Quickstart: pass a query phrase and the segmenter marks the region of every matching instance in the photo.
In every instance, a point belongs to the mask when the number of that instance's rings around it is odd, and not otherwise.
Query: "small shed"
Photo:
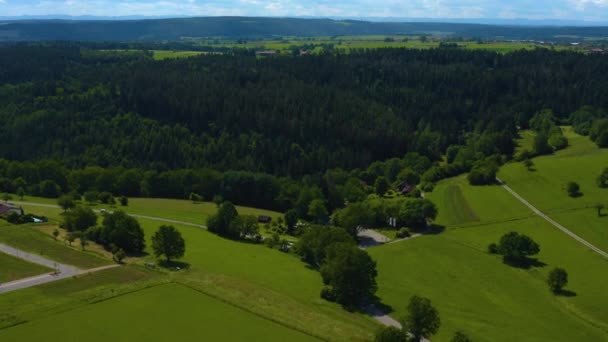
[[[270,216],[269,216],[262,215],[258,216],[258,222],[261,223],[265,223],[263,224],[269,223],[273,220],[272,219]]]

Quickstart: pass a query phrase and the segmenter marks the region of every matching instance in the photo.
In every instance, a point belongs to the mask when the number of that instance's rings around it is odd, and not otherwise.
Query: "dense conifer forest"
[[[324,197],[332,208],[342,206],[345,198],[374,184],[379,176],[396,183],[403,168],[411,169],[428,186],[439,179],[472,169],[489,169],[513,157],[518,128],[527,128],[541,114],[554,125],[569,122],[571,114],[580,110],[594,112],[594,120],[606,116],[602,109],[608,108],[608,60],[603,56],[541,49],[502,54],[492,52],[441,48],[427,50],[395,49],[365,50],[293,57],[256,57],[254,51],[235,50],[183,59],[155,61],[146,53],[118,54],[73,43],[7,45],[0,49],[0,159],[0,191],[17,192],[21,187],[28,192],[51,197],[65,192],[108,191],[117,195],[185,198],[195,192],[208,199],[218,195],[237,203],[284,210],[308,204],[312,198]]]

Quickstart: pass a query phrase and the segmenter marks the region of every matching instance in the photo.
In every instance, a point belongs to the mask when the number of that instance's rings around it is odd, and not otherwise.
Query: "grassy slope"
[[[403,315],[408,297],[414,294],[429,296],[442,314],[442,326],[438,335],[432,340],[447,341],[456,330],[463,330],[475,340],[496,341],[531,341],[608,340],[608,312],[604,309],[608,304],[608,297],[603,292],[603,285],[608,279],[608,262],[580,245],[539,218],[531,217],[529,210],[498,186],[480,187],[468,186],[464,177],[442,181],[429,196],[438,204],[440,214],[436,223],[448,226],[444,233],[389,245],[369,250],[378,263],[379,273],[379,296],[396,310],[395,317]],[[528,234],[541,244],[541,252],[537,258],[546,266],[523,270],[504,265],[500,258],[486,253],[487,244],[498,240],[502,234],[514,230]],[[554,297],[546,287],[545,278],[550,269],[557,266],[565,267],[571,276],[567,289],[576,293],[574,297]],[[459,214],[458,209],[476,213],[476,217]],[[460,188],[460,195],[455,195],[454,187]]]
[[[220,238],[200,228],[176,225],[183,235],[187,243],[187,252],[183,261],[190,265],[189,270],[173,274],[173,280],[187,284],[224,300],[251,310],[264,317],[273,319],[323,338],[337,340],[367,340],[378,326],[371,319],[360,314],[348,313],[338,306],[319,299],[319,293],[323,283],[318,272],[309,269],[295,257],[258,245],[235,242]],[[185,214],[177,212],[172,215],[163,217],[187,220],[189,208],[196,210],[207,207],[211,210],[215,210],[215,206],[195,205],[188,201],[172,202],[173,206],[161,205],[163,200],[134,200],[128,208],[146,214],[150,213],[159,216],[167,215],[172,210],[185,210]],[[139,219],[145,231],[149,246],[151,246],[150,238],[162,223],[143,219]],[[30,210],[41,210],[51,218],[60,218],[61,209],[52,208],[32,208]],[[279,214],[247,208],[239,208],[240,213],[269,213],[274,216]],[[147,209],[144,203],[149,203],[153,206]],[[154,260],[153,256],[148,256],[146,260]],[[143,263],[142,259],[134,262]],[[195,215],[201,217],[200,212]]]
[[[191,268],[175,279],[182,281],[190,281],[196,283],[201,279],[218,284],[218,287],[228,287],[233,290],[216,294],[213,287],[203,286],[203,290],[223,297],[227,300],[235,302],[245,300],[261,314],[266,315],[315,334],[327,338],[352,340],[366,338],[377,327],[370,319],[359,314],[348,313],[338,306],[320,299],[319,294],[322,284],[319,273],[306,267],[298,258],[263,246],[226,240],[201,229],[176,225],[187,242],[187,250],[183,261],[189,264]],[[140,219],[148,240],[161,223]],[[243,298],[250,292],[256,293],[250,298]]]
[[[5,330],[0,332],[0,338],[9,340],[92,341],[125,340],[171,340],[178,336],[180,341],[200,341],[202,336],[208,340],[218,340],[245,341],[256,339],[267,341],[312,341],[314,338],[231,306],[188,288],[174,284],[152,288],[91,305]],[[133,317],[142,317],[142,324],[133,324]],[[103,321],[103,327],[109,326],[113,329],[106,329],[98,324]],[[61,324],[64,322],[78,322],[78,324]]]
[[[52,270],[40,265],[24,261],[7,254],[0,253],[0,283],[3,283],[33,276],[52,271]]]
[[[569,139],[570,147],[553,155],[534,158],[534,162],[536,171],[527,171],[525,167],[519,163],[511,163],[502,168],[499,175],[511,187],[531,203],[566,227],[603,250],[608,251],[608,216],[598,217],[597,211],[593,206],[597,203],[603,203],[608,206],[608,189],[600,189],[595,182],[602,170],[608,167],[608,149],[598,149],[588,138],[575,134],[571,129],[567,128],[565,133]],[[566,193],[565,186],[568,181],[576,181],[580,186],[584,196],[577,198],[571,198]]]
[[[0,223],[0,242],[31,253],[37,254],[52,260],[85,269],[111,264],[112,262],[102,258],[95,254],[80,251],[75,248],[71,248],[60,241],[54,241],[52,237],[39,231],[35,226],[24,225],[20,226],[8,225]]]

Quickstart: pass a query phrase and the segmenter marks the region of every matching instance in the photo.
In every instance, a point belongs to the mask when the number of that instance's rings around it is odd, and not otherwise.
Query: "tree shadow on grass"
[[[163,268],[172,271],[188,270],[191,266],[190,264],[185,262],[179,261],[171,261],[163,260],[158,263],[159,266]]]
[[[547,264],[534,258],[519,258],[515,259],[513,258],[504,258],[503,256],[503,263],[512,267],[514,267],[524,269],[530,269],[534,267],[545,267]]]
[[[563,289],[555,292],[553,293],[557,296],[568,297],[576,297],[577,295],[577,293],[573,291]]]
[[[576,292],[568,290],[560,289],[562,290],[560,290],[553,292],[556,296],[565,297],[576,297]]]
[[[413,233],[418,233],[424,235],[436,235],[440,234],[444,232],[446,228],[443,226],[435,224],[432,224],[428,226],[421,229],[413,229]]]

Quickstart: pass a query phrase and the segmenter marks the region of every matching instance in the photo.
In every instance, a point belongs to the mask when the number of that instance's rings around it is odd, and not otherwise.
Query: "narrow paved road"
[[[53,272],[0,284],[0,294],[30,287],[63,279],[69,278],[74,276],[96,272],[111,268],[117,267],[120,265],[109,265],[92,269],[84,270],[79,269],[73,266],[58,263],[35,254],[29,253],[0,243],[0,252],[8,254],[33,263],[39,264],[54,270]]]
[[[158,217],[142,215],[127,213],[128,215],[133,217],[161,222],[176,224],[190,226],[204,229],[208,228],[204,225],[198,224],[170,219]],[[61,209],[59,205],[45,204],[29,202],[16,201],[12,201],[13,204],[18,205],[25,205],[37,207],[53,208],[57,209]],[[101,213],[102,211],[98,209],[95,210],[96,213]]]
[[[542,212],[517,193],[502,181],[497,178],[497,180],[502,187],[510,193],[521,202],[529,208],[537,215],[544,219],[551,224],[563,232],[582,244],[597,253],[606,258],[608,258],[608,253],[595,246],[574,233],[563,226]]]

